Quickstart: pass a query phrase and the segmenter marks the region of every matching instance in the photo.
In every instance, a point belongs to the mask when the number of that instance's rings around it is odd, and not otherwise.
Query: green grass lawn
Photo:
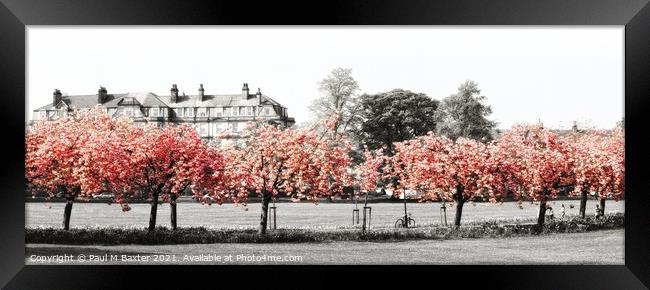
[[[555,264],[564,265],[587,264],[624,264],[624,229],[566,234],[555,234],[525,237],[446,240],[424,240],[397,242],[339,242],[317,243],[239,244],[198,244],[145,246],[141,245],[127,245],[105,246],[100,245],[84,246],[33,244],[26,244],[26,264],[41,264],[29,260],[32,255],[76,255],[83,254],[87,257],[91,254],[100,256],[105,254],[124,255],[170,255],[163,258],[174,257],[175,260],[153,262],[153,256],[146,262],[133,261],[129,262],[84,262],[84,264],[263,264]],[[199,262],[183,261],[185,255],[192,256],[209,254],[222,257],[232,255],[233,262]],[[292,256],[294,261],[287,262],[269,261],[250,262],[236,260],[237,255],[250,256]],[[65,264],[81,264],[76,259]],[[297,255],[301,257],[302,261],[296,259]]]
[[[352,223],[352,211],[356,205],[347,203],[318,203],[302,202],[298,203],[277,203],[277,222],[279,228],[327,229],[345,227],[350,227]],[[254,228],[259,224],[260,204],[251,204],[246,207],[229,204],[208,206],[197,203],[178,203],[178,227],[201,226],[212,228]],[[75,203],[72,210],[71,227],[146,227],[148,224],[150,208],[149,204],[133,204],[130,212],[122,212],[120,206],[97,203]],[[539,208],[537,204],[523,203],[523,210],[515,201],[501,204],[481,203],[467,203],[463,210],[462,223],[488,221],[533,221],[536,217]],[[27,202],[25,210],[26,214],[26,227],[61,227],[65,203],[39,202]],[[372,226],[377,228],[394,226],[395,221],[404,215],[404,207],[402,203],[375,203],[370,205],[372,209]],[[440,224],[440,203],[408,203],[407,208],[418,225]],[[577,215],[579,202],[576,200],[550,201],[556,216],[560,215],[560,205],[565,204],[567,215]],[[168,203],[158,207],[157,226],[168,226],[170,213]],[[624,201],[607,201],[605,213],[624,212]],[[455,211],[454,207],[447,207],[447,223],[453,223]],[[596,200],[589,200],[587,206],[587,214],[591,216],[594,212]],[[575,205],[573,209],[568,208],[570,204]],[[363,214],[360,204],[360,215]]]

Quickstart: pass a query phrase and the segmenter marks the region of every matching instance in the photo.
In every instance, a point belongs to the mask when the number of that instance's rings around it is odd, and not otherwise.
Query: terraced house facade
[[[198,89],[198,94],[194,95],[179,94],[177,85],[172,85],[169,96],[159,96],[151,92],[135,93],[108,94],[107,88],[101,87],[96,95],[79,95],[63,96],[60,90],[56,89],[53,94],[52,103],[34,110],[33,120],[56,120],[76,109],[98,107],[102,108],[113,117],[128,116],[136,122],[152,122],[161,127],[171,123],[177,124],[186,123],[192,124],[197,130],[202,138],[209,139],[217,137],[224,138],[240,138],[243,130],[249,121],[260,120],[286,127],[292,126],[295,122],[294,118],[288,117],[287,108],[262,93],[259,88],[255,94],[251,94],[247,83],[243,83],[241,94],[206,95],[202,83]]]

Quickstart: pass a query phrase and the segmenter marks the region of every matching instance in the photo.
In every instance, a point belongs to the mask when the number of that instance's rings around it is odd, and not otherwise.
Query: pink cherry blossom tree
[[[423,192],[422,200],[445,200],[456,204],[455,226],[460,227],[463,207],[466,202],[479,198],[486,199],[490,196],[495,197],[501,194],[501,187],[493,185],[494,179],[490,173],[488,165],[490,158],[489,152],[485,144],[466,138],[459,138],[455,141],[432,134],[424,136],[396,145],[397,151],[394,157],[394,162],[401,164],[392,165],[399,177],[402,190],[411,189]]]
[[[205,148],[196,130],[186,125],[169,125],[161,129],[149,126],[143,129],[137,138],[133,139],[131,149],[119,151],[128,161],[122,169],[130,173],[117,183],[117,187],[121,187],[123,191],[132,191],[140,194],[151,201],[151,210],[148,231],[154,231],[156,223],[157,207],[160,198],[164,202],[169,202],[171,207],[171,228],[176,229],[176,199],[197,180],[195,178],[200,171],[205,169],[207,162],[204,158],[212,156],[204,153]]]
[[[464,138],[459,138],[455,141],[430,133],[424,136],[394,144],[395,154],[389,157],[383,155],[381,150],[365,153],[366,161],[359,166],[362,188],[367,191],[372,190],[378,185],[382,183],[393,189],[396,194],[405,193],[408,189],[420,193],[420,201],[439,200],[445,200],[455,203],[456,209],[455,226],[460,226],[463,206],[466,202],[477,198],[481,198],[496,201],[504,197],[513,180],[502,160],[492,156],[497,152],[493,146],[489,147],[479,142]]]
[[[601,215],[604,213],[605,203],[605,199],[621,200],[624,196],[624,175],[625,171],[624,164],[624,131],[619,128],[614,130],[588,130],[579,134],[578,132],[566,137],[567,142],[572,142],[575,148],[574,155],[575,163],[573,167],[573,171],[576,183],[572,195],[581,195],[580,215],[585,218],[585,209],[588,194],[597,195],[600,202]]]
[[[621,128],[616,128],[611,134],[604,146],[604,150],[609,153],[608,166],[604,166],[605,171],[605,175],[609,177],[600,191],[600,202],[601,214],[604,214],[605,206],[605,199],[610,198],[616,201],[623,199],[625,195],[625,141],[624,130]]]
[[[224,170],[226,178],[218,191],[212,191],[213,194],[231,198],[237,202],[246,202],[249,195],[255,194],[261,197],[262,209],[258,233],[262,236],[266,233],[269,203],[274,198],[282,194],[286,195],[297,201],[303,199],[315,201],[321,197],[337,196],[343,193],[343,187],[352,183],[348,170],[351,163],[349,152],[351,145],[345,136],[340,133],[333,133],[331,126],[333,121],[326,120],[316,126],[300,129],[285,129],[269,124],[254,124],[248,127],[248,135],[244,146],[226,148],[224,152],[225,166]]]
[[[571,145],[539,123],[529,125],[516,125],[506,132],[496,141],[496,145],[501,153],[503,160],[511,169],[518,184],[516,194],[521,197],[529,198],[540,203],[538,218],[538,225],[544,224],[547,200],[556,198],[560,188],[573,184],[573,149]]]
[[[57,121],[38,121],[31,127],[26,135],[25,177],[27,182],[32,185],[38,190],[44,190],[52,197],[61,194],[66,198],[66,205],[64,211],[63,228],[68,231],[73,203],[76,198],[89,199],[95,194],[105,190],[106,178],[98,164],[101,153],[96,150],[104,139],[100,136],[111,135],[119,135],[127,121],[123,119],[113,119],[98,109],[76,111]],[[120,196],[116,196],[117,201],[121,202]]]

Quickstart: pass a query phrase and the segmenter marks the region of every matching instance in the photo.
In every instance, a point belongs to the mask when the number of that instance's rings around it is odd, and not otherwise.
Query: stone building
[[[151,92],[139,93],[132,93],[109,94],[106,88],[100,87],[96,95],[76,95],[64,96],[59,89],[55,89],[51,103],[35,110],[33,120],[55,120],[64,116],[69,112],[76,109],[98,107],[102,108],[113,117],[128,116],[136,122],[153,122],[160,127],[170,123],[178,124],[187,123],[192,124],[203,138],[210,139],[218,136],[224,138],[238,138],[248,122],[256,120],[261,120],[287,127],[292,126],[295,122],[294,118],[288,116],[287,108],[262,93],[259,88],[256,93],[251,94],[247,83],[244,83],[240,94],[219,94],[210,95],[206,94],[202,84],[198,87],[196,95],[179,94],[179,90],[176,84],[172,85],[169,95],[159,96]]]

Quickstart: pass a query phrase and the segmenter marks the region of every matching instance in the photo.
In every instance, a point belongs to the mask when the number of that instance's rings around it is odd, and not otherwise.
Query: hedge
[[[218,243],[293,243],[343,241],[372,241],[376,242],[389,241],[418,240],[426,239],[431,240],[474,238],[497,238],[542,235],[556,233],[576,233],[600,230],[624,228],[625,214],[618,213],[599,218],[589,217],[584,219],[577,217],[562,221],[557,220],[549,221],[541,227],[534,224],[501,224],[495,221],[463,226],[458,228],[439,226],[431,226],[402,229],[373,229],[364,234],[358,229],[349,229],[322,231],[303,229],[283,229],[271,230],[264,236],[260,236],[255,229],[210,229],[203,227],[180,227],[174,230],[164,227],[157,228],[152,232],[148,232],[146,228],[74,228],[68,231],[58,228],[26,228],[26,243],[68,244],[73,245],[102,244],[108,245],[127,244],[157,245],[162,244],[195,244]]]

